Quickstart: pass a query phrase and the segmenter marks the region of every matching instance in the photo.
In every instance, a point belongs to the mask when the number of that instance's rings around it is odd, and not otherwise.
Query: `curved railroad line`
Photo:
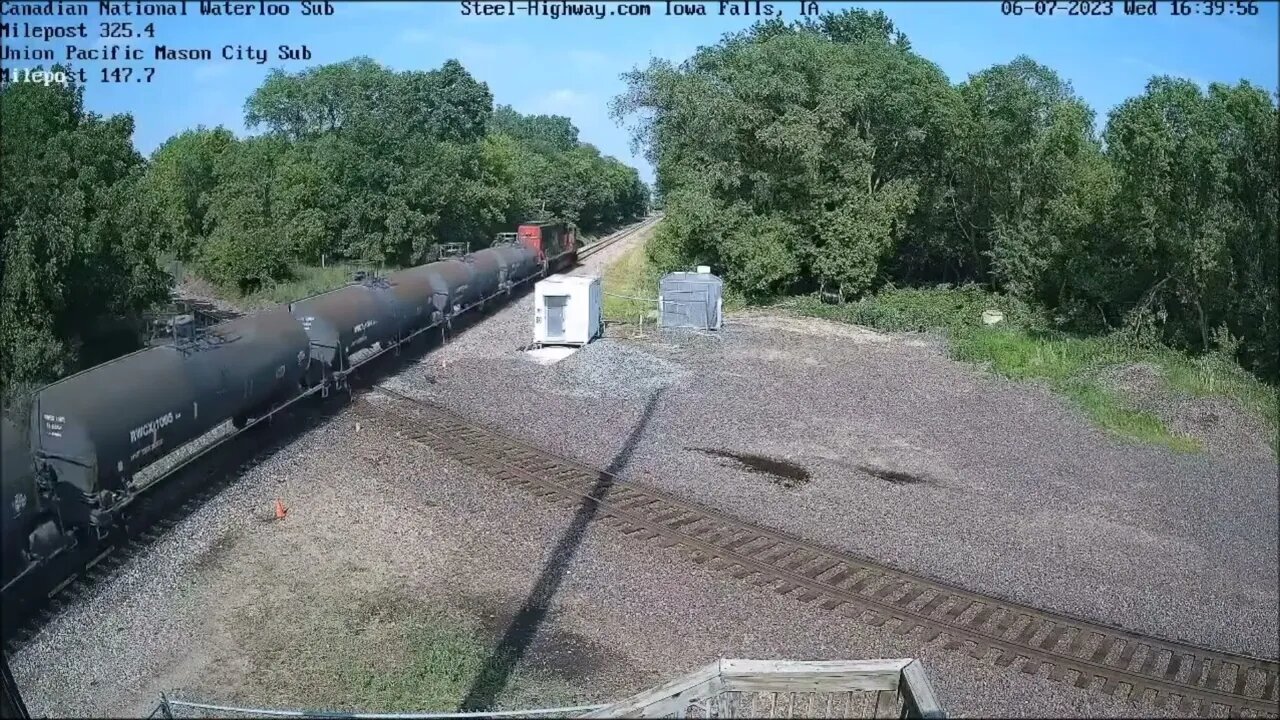
[[[357,399],[357,412],[388,423],[404,438],[424,444],[464,464],[556,503],[597,503],[601,520],[631,537],[684,549],[693,561],[786,596],[877,626],[891,626],[898,635],[917,633],[922,643],[944,638],[946,647],[1006,668],[1021,658],[1021,673],[1036,674],[1047,664],[1049,678],[1081,688],[1091,687],[1122,700],[1148,700],[1162,708],[1175,701],[1180,711],[1204,715],[1277,717],[1277,662],[1150,636],[965,590],[747,522],[542,450],[510,436],[479,425],[443,407],[379,386]]]

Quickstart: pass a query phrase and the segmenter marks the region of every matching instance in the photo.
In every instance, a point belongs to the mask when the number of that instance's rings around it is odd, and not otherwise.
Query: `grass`
[[[371,270],[369,266],[341,263],[323,266],[297,265],[292,270],[291,277],[287,280],[270,285],[253,292],[242,294],[236,290],[216,285],[188,272],[179,264],[170,271],[178,279],[182,279],[199,294],[218,297],[243,310],[253,310],[275,305],[287,303],[344,286],[349,281],[356,270]]]
[[[369,269],[351,264],[333,264],[323,267],[297,265],[293,270],[291,279],[266,287],[242,297],[237,302],[253,307],[258,307],[286,303],[341,287],[346,284],[357,269]]]
[[[603,312],[606,320],[621,323],[638,323],[642,317],[647,320],[656,319],[656,304],[660,273],[649,262],[642,242],[626,252],[605,271],[602,281],[603,289],[606,294],[603,299]]]
[[[478,678],[480,688],[490,690],[497,699],[494,709],[574,705],[584,699],[574,680],[548,671],[518,667],[509,679],[485,675],[494,640],[469,611],[443,608],[393,590],[352,596],[346,588],[319,590],[309,587],[276,603],[270,598],[238,610],[232,632],[248,669],[231,674],[228,686],[204,689],[204,693],[252,706],[317,708],[338,711],[387,712],[452,712],[460,705]]]
[[[1264,422],[1271,431],[1273,448],[1278,452],[1276,436],[1280,423],[1277,389],[1258,380],[1229,359],[1216,354],[1193,358],[1165,347],[1141,345],[1122,333],[1096,337],[1075,337],[1048,331],[1046,322],[1034,310],[974,287],[951,289],[891,289],[861,301],[843,305],[826,305],[811,297],[795,298],[781,305],[802,314],[860,324],[887,331],[941,331],[947,336],[949,351],[953,358],[987,366],[1000,375],[1017,380],[1042,382],[1072,400],[1098,426],[1135,441],[1158,444],[1184,453],[1200,450],[1200,441],[1171,431],[1155,414],[1134,409],[1127,399],[1104,383],[1106,369],[1146,362],[1160,370],[1167,390],[1199,397],[1217,396],[1228,399]],[[982,311],[995,308],[1005,313],[1005,322],[989,328],[981,323]]]
[[[503,683],[502,677],[481,677],[492,649],[456,618],[431,614],[415,618],[402,630],[408,648],[400,662],[390,665],[348,658],[339,669],[339,686],[346,686],[346,705],[362,708],[375,708],[380,712],[402,712],[430,710],[452,711],[463,700],[478,677],[480,687]],[[507,687],[495,686],[505,707],[531,707],[573,704],[574,699],[568,690],[548,678],[517,671]]]

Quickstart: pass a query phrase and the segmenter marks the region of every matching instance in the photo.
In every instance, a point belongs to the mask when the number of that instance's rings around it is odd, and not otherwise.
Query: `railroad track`
[[[694,562],[772,591],[875,626],[887,626],[900,635],[915,634],[922,643],[942,639],[946,647],[1006,668],[1020,661],[1020,671],[1029,675],[1045,671],[1050,679],[1102,692],[1122,700],[1149,701],[1157,706],[1202,715],[1277,717],[1277,662],[1149,636],[980,594],[914,575],[741,520],[547,452],[499,432],[478,425],[445,408],[379,386],[357,399],[357,412],[384,421],[406,439],[422,443],[456,460],[555,503],[597,503],[599,520],[634,538],[684,550]]]
[[[654,225],[662,219],[661,214],[646,219],[641,222],[579,249],[578,254],[579,261],[587,258],[606,248],[630,237]]]
[[[288,445],[298,436],[340,412],[343,406],[335,403],[303,415],[290,411],[273,423],[254,432],[233,435],[194,455],[166,474],[166,479],[148,486],[118,532],[97,544],[83,546],[62,557],[48,569],[47,575],[58,576],[61,569],[66,577],[58,582],[45,581],[43,574],[6,591],[4,597],[3,645],[6,656],[12,656],[36,638],[44,628],[66,609],[94,593],[124,568],[129,561],[168,535],[169,531],[242,476]]]
[[[87,596],[121,569],[127,562],[160,539],[174,526],[271,453],[281,449],[313,423],[333,416],[334,408],[324,408],[310,420],[288,419],[291,429],[281,435],[255,441],[246,436],[228,437],[164,473],[165,479],[158,478],[148,486],[138,503],[130,512],[121,531],[100,543],[88,544],[64,554],[39,574],[3,590],[4,616],[0,623],[0,638],[8,655],[15,654],[68,606]],[[582,255],[589,256],[658,222],[659,216],[641,221],[583,249]],[[208,302],[179,298],[174,299],[184,313],[203,313],[215,322],[236,317],[237,313],[217,310]],[[45,576],[66,576],[62,581],[48,581]]]

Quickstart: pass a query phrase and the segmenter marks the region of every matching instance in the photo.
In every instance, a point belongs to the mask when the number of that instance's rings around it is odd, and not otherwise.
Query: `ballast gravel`
[[[436,353],[446,364],[425,364],[386,382],[388,386],[428,398],[543,447],[602,468],[614,461],[650,399],[656,404],[623,474],[753,521],[924,575],[1021,602],[1151,634],[1264,657],[1277,656],[1280,619],[1277,467],[1274,454],[1258,452],[1188,454],[1129,442],[1095,427],[1066,400],[1035,384],[1015,383],[949,359],[936,337],[889,334],[813,319],[753,313],[731,316],[721,332],[678,332],[619,327],[553,366],[528,362],[517,348],[532,338],[530,298],[488,320],[483,334],[463,335]],[[704,450],[757,454],[799,465],[813,474],[809,483],[791,489]],[[1241,436],[1236,446],[1258,446],[1253,427],[1233,425],[1215,432]]]
[[[531,299],[526,297],[436,349],[387,385],[436,400],[550,449],[602,466],[612,462],[651,399],[654,411],[620,472],[788,531],[981,590],[1163,634],[1274,656],[1276,603],[1275,469],[1249,462],[1179,456],[1120,443],[1092,429],[1060,401],[1037,389],[1005,384],[945,360],[931,340],[880,336],[857,329],[766,317],[740,317],[721,333],[666,336],[624,328],[553,366],[531,364],[516,349],[531,341]],[[552,505],[440,457],[349,411],[327,421],[263,461],[66,608],[10,660],[33,715],[112,717],[149,712],[159,694],[226,704],[316,707],[333,689],[309,687],[308,663],[329,662],[342,635],[386,631],[380,604],[397,597],[474,614],[498,636],[537,586],[559,576],[549,609],[521,665],[552,674],[576,703],[619,699],[721,657],[817,659],[921,657],[945,710],[957,717],[1142,717],[1152,709],[977,661],[784,598],[687,562],[678,554],[593,524],[559,567],[551,560],[577,508]],[[802,465],[813,474],[808,484],[788,490],[717,457],[687,447],[766,454]],[[868,471],[891,471],[925,480],[894,484]],[[277,497],[289,508],[285,520],[271,519]]]

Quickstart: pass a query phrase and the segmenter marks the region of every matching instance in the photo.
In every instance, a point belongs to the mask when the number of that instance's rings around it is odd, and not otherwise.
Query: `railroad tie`
[[[1118,660],[1117,667],[1127,671],[1131,667],[1132,659],[1136,652],[1139,646],[1139,642],[1132,640],[1122,640],[1125,644],[1124,648]]]
[[[1040,630],[1046,626],[1046,621],[1039,619],[1032,619],[1014,641],[1022,645],[1031,646],[1031,640]]]
[[[1233,690],[1233,694],[1238,695],[1244,695],[1249,678],[1251,668],[1243,665],[1237,665],[1237,672],[1236,681]]]
[[[927,605],[919,611],[919,615],[930,619],[934,613],[949,600],[949,596],[941,593],[933,597]]]
[[[826,558],[802,573],[805,576],[811,579],[816,579],[828,571],[841,564],[837,561],[829,558]]]
[[[941,620],[946,623],[952,625],[958,625],[960,616],[961,617],[975,604],[965,599],[959,599],[951,610],[945,613]]]
[[[866,587],[882,577],[882,575],[872,572],[867,572],[849,587],[848,591],[852,593],[860,593]]]
[[[984,603],[982,609],[966,624],[976,629],[979,629],[985,626],[989,618],[991,618],[995,611],[995,609],[992,605]]]
[[[1090,659],[1091,663],[1102,664],[1116,646],[1122,641],[1118,639],[1114,639],[1108,642],[1108,638],[1100,633],[1091,633],[1091,641],[1096,643],[1096,648]]]
[[[852,575],[853,571],[846,566],[846,567],[827,580],[826,584],[833,587],[839,587],[840,583]]]
[[[405,418],[400,425],[410,434],[431,435],[431,442],[451,455],[553,502],[576,502],[596,494],[602,482],[611,494],[601,502],[601,521],[629,536],[657,540],[663,548],[677,547],[694,562],[759,586],[879,628],[889,623],[895,634],[917,636],[927,644],[943,637],[945,647],[961,651],[982,662],[1008,667],[1020,659],[1020,672],[1034,676],[1044,670],[1050,679],[1084,689],[1096,681],[1103,693],[1119,698],[1129,689],[1128,699],[1135,702],[1154,700],[1187,712],[1224,710],[1232,714],[1274,711],[1277,682],[1276,664],[1203,651],[1178,642],[1151,640],[1046,612],[933,584],[928,580],[867,563],[855,557],[715,513],[525,445],[503,439],[475,426],[453,421],[451,412],[423,404],[430,420]],[[464,441],[439,436],[438,431],[452,425]],[[1245,690],[1261,691],[1260,698],[1245,697]]]
[[[1066,626],[1060,625],[1056,625],[1038,646],[1047,652],[1054,652],[1060,640],[1067,630]]]
[[[892,580],[872,595],[878,600],[883,600],[902,590],[905,584],[896,580]]]

